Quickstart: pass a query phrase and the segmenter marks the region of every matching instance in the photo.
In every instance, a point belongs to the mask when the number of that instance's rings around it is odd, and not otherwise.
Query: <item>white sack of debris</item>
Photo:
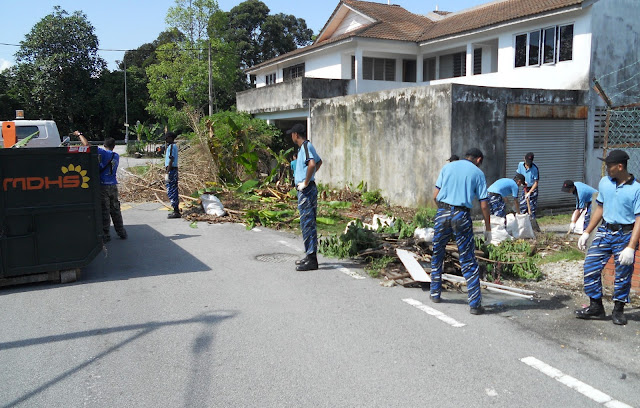
[[[432,228],[416,228],[414,232],[414,237],[416,240],[416,242],[424,242],[429,243],[433,242],[434,234],[434,229]]]
[[[535,239],[535,234],[531,222],[530,216],[527,214],[508,214],[506,220],[506,229],[509,234],[516,239]]]
[[[211,194],[204,194],[200,196],[202,204],[205,213],[209,215],[222,216],[227,215],[223,205],[219,199],[215,195]]]

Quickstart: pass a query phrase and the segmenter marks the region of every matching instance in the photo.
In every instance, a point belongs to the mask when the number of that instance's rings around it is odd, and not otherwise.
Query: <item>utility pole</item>
[[[213,116],[213,102],[212,81],[212,75],[211,54],[211,41],[209,38],[208,45],[208,72],[209,86],[208,90],[209,108],[209,116]]]
[[[126,58],[123,57],[124,73],[124,92],[125,114],[125,145],[128,145],[129,137],[129,132],[128,113],[127,92],[127,86],[126,71],[127,73],[126,64]]]

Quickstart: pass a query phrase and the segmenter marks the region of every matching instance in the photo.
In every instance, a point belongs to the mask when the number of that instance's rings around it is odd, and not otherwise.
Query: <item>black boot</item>
[[[174,210],[174,212],[169,214],[167,217],[169,219],[176,219],[181,218],[181,215],[179,207],[175,207]]]
[[[307,256],[307,261],[297,266],[296,269],[298,271],[303,271],[316,270],[318,269],[318,265],[316,253],[312,253]]]
[[[295,261],[295,265],[300,265],[305,263],[308,262],[309,258],[309,255],[307,255],[302,259],[300,259]]]
[[[606,317],[604,309],[601,298],[597,299],[590,298],[590,304],[588,307],[575,311],[576,317],[582,319],[603,319]]]
[[[625,317],[623,312],[624,310],[625,302],[615,301],[614,306],[614,308],[612,314],[612,320],[614,324],[619,325],[626,325],[627,323],[627,318]]]

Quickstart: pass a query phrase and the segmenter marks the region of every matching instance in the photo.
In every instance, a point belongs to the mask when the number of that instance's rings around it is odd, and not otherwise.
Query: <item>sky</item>
[[[2,0],[3,21],[0,33],[0,72],[15,63],[14,56],[19,44],[31,30],[36,23],[53,11],[54,6],[58,5],[69,13],[79,10],[83,12],[94,27],[99,41],[100,55],[107,61],[109,70],[116,69],[116,61],[123,59],[124,51],[107,51],[134,49],[157,38],[158,34],[166,29],[165,17],[168,9],[176,4],[174,0],[31,0],[27,2],[21,1]],[[271,14],[284,13],[303,19],[316,35],[322,28],[339,2],[338,0],[324,1],[261,0],[269,7]],[[416,14],[425,14],[436,9],[453,12],[493,1],[491,0],[391,0],[391,4],[397,4]],[[227,11],[242,2],[241,0],[218,0],[219,9]]]

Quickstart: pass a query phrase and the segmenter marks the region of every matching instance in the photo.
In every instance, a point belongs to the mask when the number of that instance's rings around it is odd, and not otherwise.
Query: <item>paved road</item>
[[[0,290],[0,407],[45,407],[415,407],[419,406],[566,407],[632,406],[640,407],[640,312],[631,311],[629,325],[617,328],[610,321],[583,322],[571,317],[575,302],[571,296],[560,295],[534,302],[488,294],[483,298],[489,312],[483,316],[469,315],[464,293],[445,292],[443,304],[432,305],[423,290],[398,287],[385,288],[354,265],[321,258],[321,270],[301,273],[294,270],[292,261],[302,255],[301,239],[288,233],[256,229],[248,232],[242,225],[199,223],[196,229],[183,220],[169,220],[159,204],[127,206],[123,214],[130,238],[126,241],[114,239],[85,270],[82,279],[74,284],[39,284]]]

